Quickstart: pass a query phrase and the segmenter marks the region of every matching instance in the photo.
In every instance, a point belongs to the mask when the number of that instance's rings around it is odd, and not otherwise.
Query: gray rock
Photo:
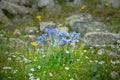
[[[26,33],[30,33],[35,32],[39,29],[36,27],[28,27],[30,26],[26,27],[24,32]]]
[[[42,22],[38,23],[40,24],[40,30],[42,31],[47,27],[55,27],[55,23],[51,22]]]
[[[61,11],[61,6],[56,4],[57,5],[47,5],[45,9],[46,12],[50,14],[60,14],[62,10]]]
[[[21,33],[19,29],[15,29],[13,34],[14,36],[18,36],[22,34]]]
[[[67,5],[70,6],[78,7],[82,5],[83,1],[82,3],[82,0],[65,0],[67,1]]]
[[[5,0],[7,1],[15,4],[24,5],[32,5],[30,4],[35,1],[31,0]]]
[[[12,14],[16,14],[14,15],[21,14],[21,15],[24,14],[28,14],[29,13],[29,9],[23,6],[22,6],[12,3],[6,1],[2,1],[1,3],[0,1],[0,8],[6,10]]]
[[[4,27],[10,27],[14,25],[13,22],[8,22],[4,24]]]
[[[109,44],[120,39],[120,34],[111,33],[99,32],[88,32],[90,33],[86,33],[84,37],[84,41],[86,45],[96,47],[97,46],[101,46]]]
[[[115,71],[114,71],[110,73],[110,77],[113,79],[119,78],[119,74]]]
[[[9,44],[8,44],[10,48],[15,48],[13,47],[17,48],[24,47],[26,43],[27,42],[25,42],[22,40],[14,38],[9,38]]]
[[[2,34],[0,34],[0,39],[4,37],[4,35]]]
[[[58,27],[60,28],[56,28],[57,32],[68,32],[68,27]]]
[[[54,0],[37,0],[38,6],[39,7],[43,7],[49,5],[54,5]]]
[[[8,21],[9,20],[6,15],[5,15],[1,9],[0,10],[0,21],[4,23]]]
[[[29,40],[34,41],[36,40],[36,36],[34,35],[28,35]]]
[[[71,17],[66,18],[66,24],[67,22],[70,26],[72,30],[82,33],[80,34],[83,35],[88,32],[95,31],[106,31],[107,26],[103,23],[98,21],[97,19],[93,18],[90,14],[84,13],[79,13],[81,14],[71,16]]]
[[[111,7],[116,8],[120,7],[120,0],[102,0],[102,4],[105,4],[106,2],[110,4]]]
[[[99,49],[101,50],[98,50],[97,54],[99,55],[108,54],[110,56],[117,57],[118,55],[118,54],[112,51],[104,49]]]
[[[35,41],[36,39],[36,35],[23,35],[25,36],[20,36],[20,39],[23,40],[27,41],[27,40],[31,41]]]

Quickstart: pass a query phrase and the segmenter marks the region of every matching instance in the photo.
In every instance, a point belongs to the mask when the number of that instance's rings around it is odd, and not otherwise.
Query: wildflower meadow
[[[116,9],[112,8],[110,4],[108,2],[104,2],[102,5],[98,4],[100,0],[96,0],[91,2],[86,0],[87,2],[76,8],[72,7],[69,7],[63,4],[61,0],[62,9],[63,9],[62,13],[57,15],[52,13],[48,13],[44,11],[45,7],[44,5],[41,9],[39,6],[36,10],[42,10],[38,13],[36,12],[29,18],[32,18],[31,23],[28,19],[26,23],[23,17],[23,21],[22,24],[15,22],[13,22],[18,24],[4,29],[0,28],[0,80],[120,80],[120,39],[118,35],[119,35],[120,28],[120,20],[115,16],[119,16],[119,12],[117,12],[120,8]],[[96,17],[95,19],[93,18],[89,15],[85,18],[86,13],[89,13],[96,16],[100,17],[102,21],[109,25],[115,24],[118,26],[113,28],[109,27],[110,31],[118,33],[119,34],[113,34],[112,37],[116,36],[114,37],[116,38],[110,40],[118,39],[119,40],[100,46],[90,46],[86,45],[84,40],[86,39],[83,37],[85,34],[78,31],[80,30],[86,32],[84,31],[94,32],[104,28],[103,22],[98,24]],[[75,10],[79,11],[76,13],[83,13],[84,15],[80,16],[78,16],[83,18],[77,19],[78,17],[75,17],[75,19],[68,24],[69,23],[65,22],[65,17],[67,17],[72,14]],[[98,29],[91,28],[92,23],[99,26],[103,25],[102,28],[96,28]],[[98,38],[96,41],[91,43],[99,43],[100,41],[104,43],[106,39],[103,38],[105,40],[98,40],[102,38]],[[89,38],[89,34],[86,40],[86,41],[90,42],[91,40],[95,41],[94,38],[95,37]],[[56,25],[46,22],[43,26],[42,22],[43,23],[46,21],[54,21]],[[32,6],[28,4],[27,7],[37,7],[33,5]],[[78,26],[82,27],[81,29],[77,28]],[[15,33],[14,29],[18,29]],[[61,31],[61,26],[64,27]],[[67,15],[69,11],[70,15]],[[27,28],[23,26],[27,26],[29,28]],[[104,38],[104,35],[100,36]],[[12,14],[8,14],[7,16],[11,15]],[[113,15],[111,17],[108,15]],[[20,34],[19,30],[22,32]],[[66,31],[66,26],[67,26],[67,30]],[[107,33],[107,30],[104,32]],[[60,0],[58,0],[59,4]],[[94,2],[94,4],[90,3]],[[3,34],[3,38],[1,34]],[[1,22],[0,24],[3,25]],[[94,6],[97,5],[97,7]],[[64,24],[59,24],[62,23]],[[30,27],[33,26],[35,27]],[[45,26],[44,28],[42,27]]]

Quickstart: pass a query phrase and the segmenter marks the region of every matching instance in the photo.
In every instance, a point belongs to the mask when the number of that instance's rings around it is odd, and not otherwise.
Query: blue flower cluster
[[[45,28],[44,32],[45,30],[45,33],[40,36],[38,36],[37,41],[36,41],[38,45],[39,45],[45,41],[46,40],[48,40],[48,41],[49,45],[49,46],[53,46],[54,47],[58,45],[62,46],[61,45],[69,44],[73,46],[75,46],[76,43],[79,42],[80,37],[80,33],[72,32],[71,33],[65,32],[56,32],[58,31],[54,28],[50,27],[51,28]],[[48,39],[50,39],[49,41]]]

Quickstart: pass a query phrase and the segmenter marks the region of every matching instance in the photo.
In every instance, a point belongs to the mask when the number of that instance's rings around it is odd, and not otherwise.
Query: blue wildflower
[[[59,45],[63,45],[69,42],[70,41],[65,38],[62,38],[61,40],[60,38]]]
[[[41,42],[42,41],[38,40],[36,42],[39,46]]]
[[[50,46],[56,47],[58,45],[54,42],[52,42],[51,41]]]
[[[60,39],[64,37],[69,37],[69,33],[65,32],[59,32],[55,37],[56,39]]]
[[[47,38],[47,34],[42,34],[40,37],[39,35],[37,39],[41,41],[45,41],[43,40]]]
[[[49,34],[47,35],[53,35],[57,33],[57,30],[53,28],[45,28],[45,32]]]

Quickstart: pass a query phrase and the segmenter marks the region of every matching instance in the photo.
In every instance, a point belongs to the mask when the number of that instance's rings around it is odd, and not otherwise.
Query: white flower
[[[98,63],[98,60],[95,60],[96,63]]]
[[[80,59],[77,59],[77,61],[80,61]]]
[[[29,69],[33,72],[35,71],[34,68]]]
[[[42,67],[40,66],[36,67],[39,69]]]
[[[12,73],[14,74],[19,70],[16,70]]]
[[[52,76],[54,75],[50,72],[49,75]]]
[[[116,62],[111,60],[110,62],[113,64],[116,64]]]
[[[40,78],[35,79],[38,80],[40,80]]]
[[[100,62],[97,63],[99,64],[104,64],[105,62],[104,61],[100,61]]]
[[[118,59],[116,62],[118,65],[120,62]]]
[[[88,50],[83,50],[84,53],[88,52],[86,51]]]
[[[94,61],[90,60],[88,61],[91,63]]]
[[[67,50],[66,53],[67,54],[71,53]]]
[[[33,74],[32,73],[28,73],[28,76],[33,76]]]
[[[41,56],[44,58],[45,58],[46,55]]]
[[[99,27],[97,30],[96,28],[96,31],[100,31]]]
[[[12,69],[12,67],[3,67],[3,69]]]
[[[84,57],[87,59],[89,59],[89,57],[87,56]]]
[[[36,80],[34,79],[35,77],[34,76],[30,76],[31,77],[28,79],[32,80]]]
[[[74,80],[74,78],[70,78],[70,80]]]
[[[12,60],[9,56],[8,60]]]
[[[65,67],[66,71],[67,70],[71,69],[69,67]]]

